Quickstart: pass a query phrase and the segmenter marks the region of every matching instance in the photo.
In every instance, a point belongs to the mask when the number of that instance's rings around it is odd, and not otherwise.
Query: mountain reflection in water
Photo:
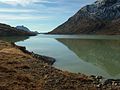
[[[71,50],[78,56],[80,56],[78,57],[86,62],[92,63],[93,64],[103,69],[112,76],[115,76],[120,74],[120,40],[89,40],[73,39],[57,39],[57,40],[65,45]]]
[[[30,36],[9,36],[5,37],[0,37],[0,41],[1,40],[9,42],[16,42],[23,41],[30,38],[28,37]]]
[[[13,37],[15,36],[9,37],[0,37],[0,41],[1,40],[12,42],[15,42],[17,45],[24,46],[28,49],[26,50],[32,51],[38,54],[48,56],[53,57],[57,60],[56,61],[53,66],[62,70],[78,73],[78,72],[83,73],[89,75],[101,75],[105,77],[106,78],[120,78],[120,36],[105,36],[87,35],[50,35],[38,34],[40,35],[30,37],[26,36],[27,37]]]

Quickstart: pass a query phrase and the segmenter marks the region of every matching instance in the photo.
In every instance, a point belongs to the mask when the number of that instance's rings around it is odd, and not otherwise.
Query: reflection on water
[[[65,45],[84,61],[87,62],[94,64],[94,65],[98,66],[103,69],[108,73],[113,76],[118,75],[120,74],[120,40],[89,40],[73,39],[56,39]]]
[[[54,57],[56,60],[54,66],[60,69],[69,71],[74,72],[79,72],[91,75],[91,74],[96,75],[101,75],[108,78],[120,78],[120,36],[99,36],[81,35],[37,35],[39,36],[29,37],[0,37],[1,40],[9,41],[13,42],[17,42],[16,45],[26,46],[26,48],[30,51],[32,51],[38,54]]]
[[[10,36],[6,37],[0,37],[0,41],[1,40],[9,42],[16,42],[23,41],[30,38],[28,37],[30,36]]]

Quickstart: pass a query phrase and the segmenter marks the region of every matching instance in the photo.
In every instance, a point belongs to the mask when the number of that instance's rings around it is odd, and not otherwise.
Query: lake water
[[[105,77],[106,78],[120,78],[120,36],[106,36],[86,35],[46,35],[40,34],[40,35],[29,37],[6,37],[0,38],[1,39],[9,41],[16,42],[17,45],[26,46],[27,50],[32,51],[38,54],[54,57],[56,60],[56,61],[53,66],[54,66],[57,68],[67,71],[73,72],[77,72],[83,73],[89,75],[101,75]]]

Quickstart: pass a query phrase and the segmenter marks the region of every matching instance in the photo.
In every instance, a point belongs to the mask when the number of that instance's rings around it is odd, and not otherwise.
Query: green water
[[[78,35],[37,35],[39,36],[29,37],[4,37],[0,38],[1,39],[14,42],[18,45],[26,46],[29,51],[33,51],[36,53],[43,55],[54,57],[56,60],[55,64],[53,66],[60,69],[65,70],[72,72],[78,72],[90,75],[101,75],[105,77],[106,78],[120,78],[120,36],[102,36]]]

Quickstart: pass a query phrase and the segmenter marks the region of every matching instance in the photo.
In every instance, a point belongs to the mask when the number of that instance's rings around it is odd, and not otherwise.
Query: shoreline
[[[102,83],[103,77],[101,76],[95,76],[93,75],[89,76],[79,73],[72,73],[65,71],[60,70],[53,67],[52,65],[55,61],[55,59],[50,57],[44,56],[39,55],[32,52],[30,52],[24,47],[15,45],[14,43],[10,43],[2,41],[0,41],[0,81],[0,89],[6,89],[13,90],[17,89],[20,90],[20,89],[24,90],[28,89],[30,90],[34,89],[45,90],[51,90],[55,89],[60,90],[79,90],[77,89],[85,90],[89,89],[90,90],[111,90],[113,89],[120,90],[120,79],[108,79],[103,82]]]
[[[25,53],[26,53],[32,56],[32,57],[37,59],[40,60],[42,59],[44,63],[47,63],[49,65],[53,65],[56,60],[54,58],[50,57],[37,54],[33,53],[35,52],[29,52],[29,51],[25,49],[27,48],[23,46],[19,46],[13,43],[11,43],[12,45],[18,48]]]

